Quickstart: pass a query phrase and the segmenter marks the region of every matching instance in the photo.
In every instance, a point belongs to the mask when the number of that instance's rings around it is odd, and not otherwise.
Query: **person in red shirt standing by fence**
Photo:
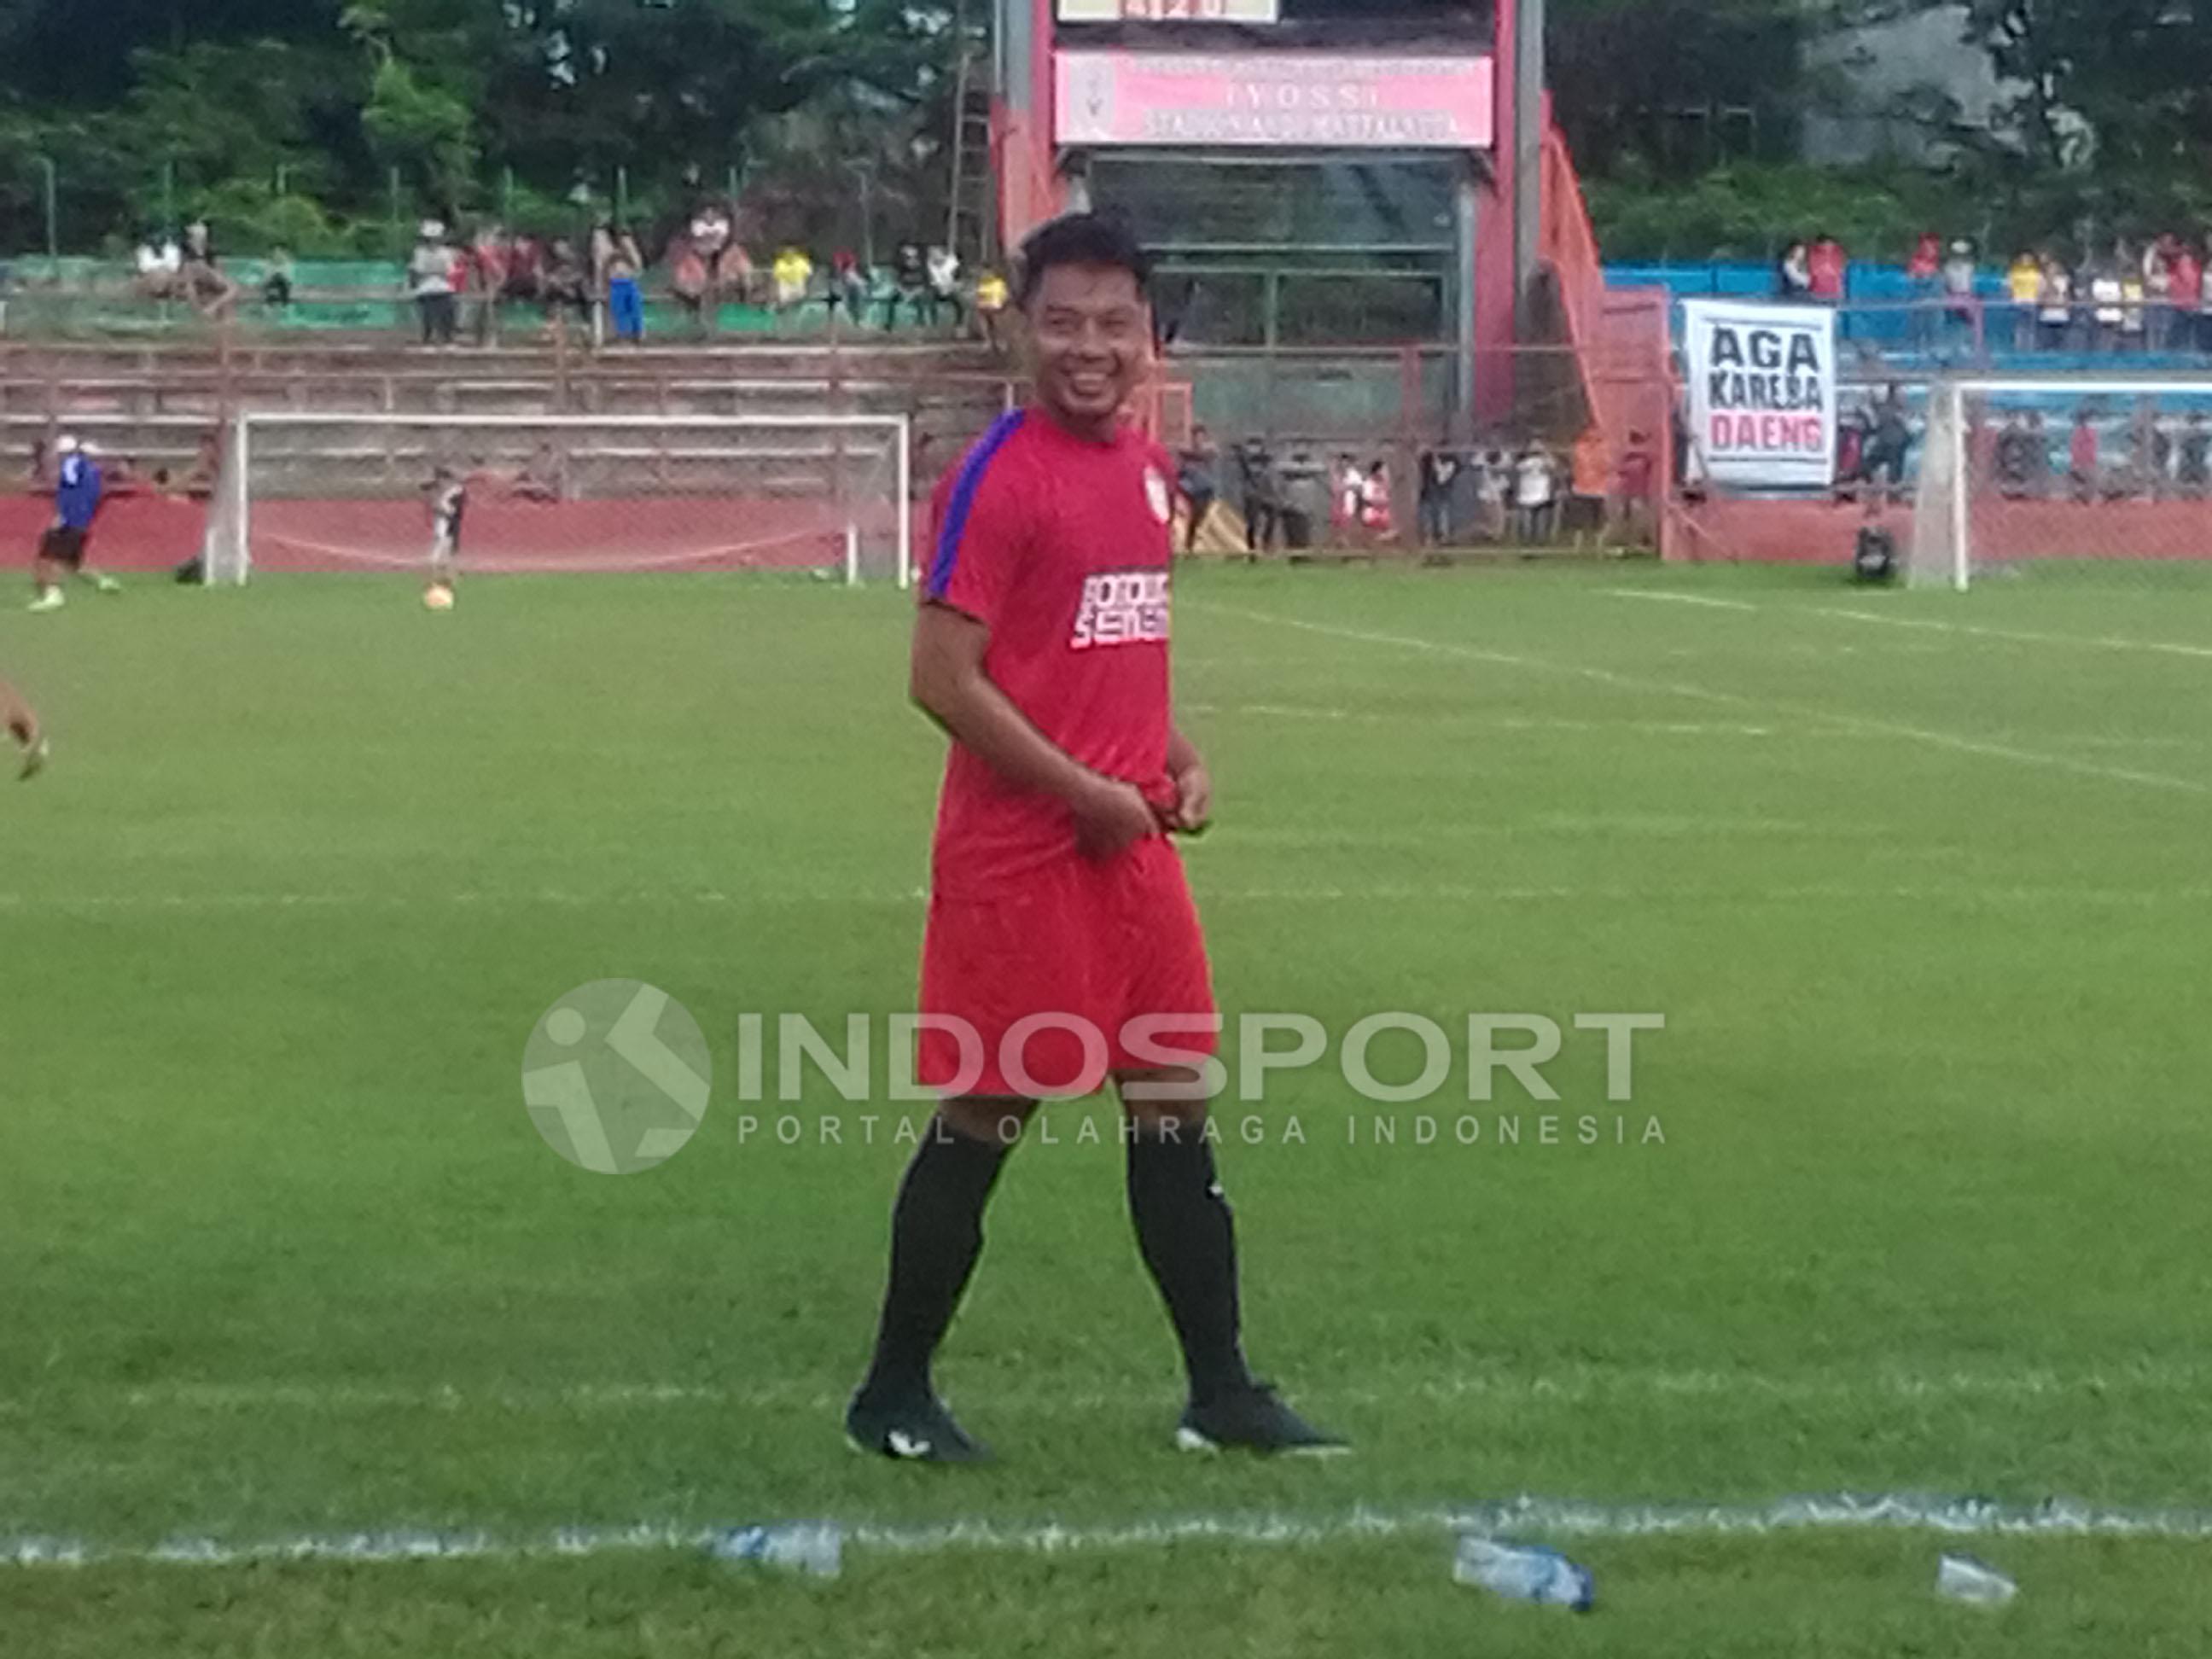
[[[1849,260],[1844,248],[1832,235],[1822,234],[1807,252],[1807,269],[1809,296],[1816,301],[1840,306],[1845,297]]]
[[[1911,339],[1916,347],[1924,349],[1932,345],[1936,328],[1936,307],[1940,297],[1943,254],[1942,239],[1933,232],[1921,235],[1905,270],[1913,310],[1910,319]]]
[[[2195,243],[2186,239],[2176,239],[2170,260],[2172,311],[2166,337],[2171,349],[2188,351],[2212,349],[2212,339],[2201,338],[2197,319],[2203,298],[2204,268]]]

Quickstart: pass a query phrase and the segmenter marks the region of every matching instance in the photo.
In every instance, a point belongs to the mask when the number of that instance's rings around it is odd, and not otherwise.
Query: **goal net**
[[[2175,577],[2212,583],[2212,380],[2146,376],[2124,379],[1965,379],[1939,385],[1931,396],[1907,569],[1913,583],[1965,588],[1995,574],[2137,578],[2155,568]]]
[[[761,569],[805,570],[848,581],[911,581],[913,515],[909,428],[904,416],[559,416],[247,412],[232,422],[209,522],[203,567],[210,584],[239,584],[267,571],[419,571],[429,565],[439,508],[460,487],[457,568],[465,574]]]

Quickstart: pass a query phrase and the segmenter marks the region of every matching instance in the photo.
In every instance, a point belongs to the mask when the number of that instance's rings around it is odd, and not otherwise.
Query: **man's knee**
[[[1010,1146],[1017,1140],[1038,1105],[1035,1101],[1012,1097],[963,1097],[945,1099],[939,1105],[937,1116],[953,1133],[973,1140]]]
[[[1116,1074],[1115,1081],[1124,1110],[1142,1134],[1164,1138],[1196,1134],[1203,1129],[1208,1113],[1209,1097],[1204,1074],[1195,1067],[1169,1067]]]

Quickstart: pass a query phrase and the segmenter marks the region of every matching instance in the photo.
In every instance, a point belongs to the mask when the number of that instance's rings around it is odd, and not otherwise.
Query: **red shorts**
[[[1109,861],[1073,854],[988,897],[932,896],[923,956],[917,1079],[945,1093],[1030,1098],[1091,1093],[1111,1073],[1197,1063],[1218,1048],[1218,1022],[1202,931],[1177,851],[1164,836],[1151,837]],[[974,1034],[945,1029],[940,1019]]]

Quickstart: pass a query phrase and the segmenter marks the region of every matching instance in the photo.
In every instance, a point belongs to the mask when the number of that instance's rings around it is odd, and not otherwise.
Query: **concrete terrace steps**
[[[918,461],[957,450],[1007,405],[1012,368],[985,347],[963,343],[778,343],[653,347],[589,354],[516,347],[442,350],[404,345],[256,344],[226,352],[200,346],[131,344],[0,346],[0,448],[21,451],[66,422],[115,453],[169,459],[192,452],[200,434],[233,409],[520,416],[550,414],[630,416],[904,414],[915,423]]]

